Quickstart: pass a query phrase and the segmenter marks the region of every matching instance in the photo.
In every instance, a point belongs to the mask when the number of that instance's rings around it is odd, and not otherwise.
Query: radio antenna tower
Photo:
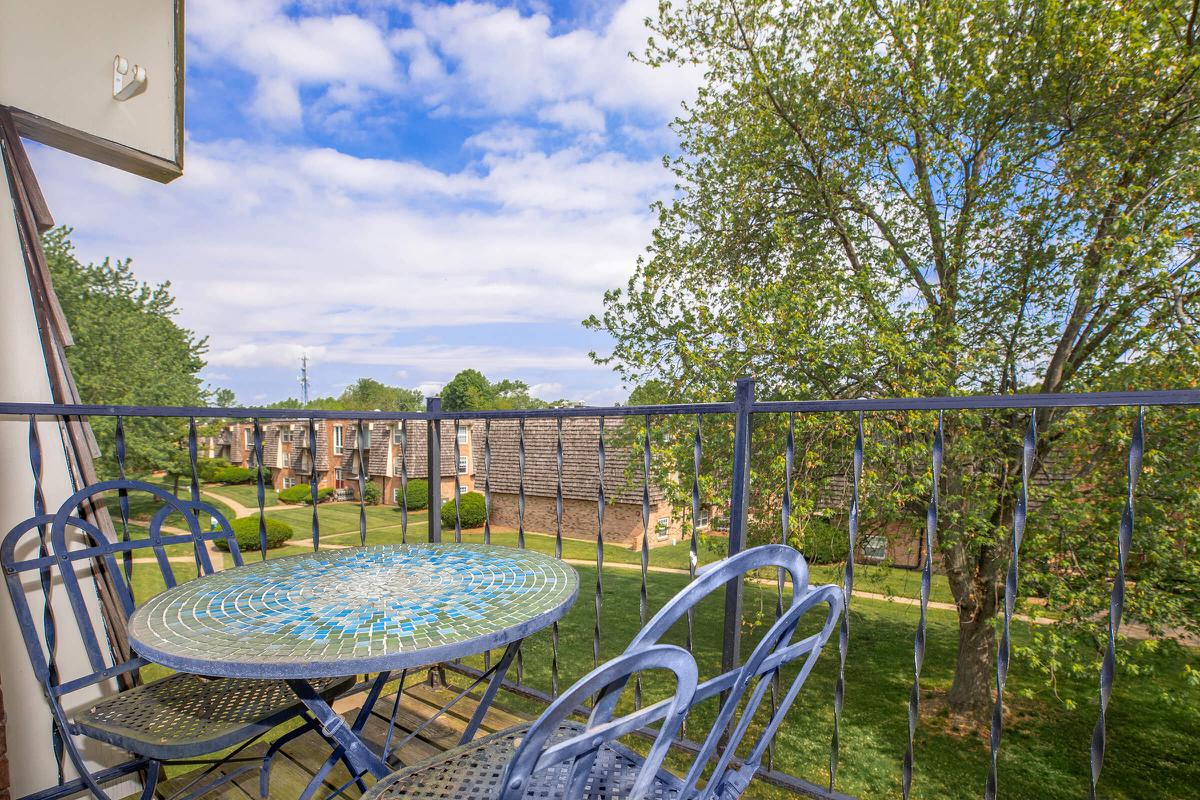
[[[301,367],[298,379],[301,385],[302,401],[303,408],[307,408],[309,401],[309,382],[307,360],[307,355],[305,351],[301,358]]]

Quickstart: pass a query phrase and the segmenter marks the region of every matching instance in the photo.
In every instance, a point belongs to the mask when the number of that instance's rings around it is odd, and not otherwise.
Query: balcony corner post
[[[728,555],[732,556],[745,548],[750,478],[751,412],[755,396],[755,381],[750,378],[742,378],[737,381],[735,399],[735,429],[728,542]],[[739,578],[726,584],[724,629],[722,657],[722,672],[730,671],[740,663],[740,625],[742,613],[743,584]]]

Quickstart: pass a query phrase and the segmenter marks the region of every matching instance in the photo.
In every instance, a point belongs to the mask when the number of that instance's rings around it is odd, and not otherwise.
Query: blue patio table
[[[360,737],[361,731],[390,673],[506,647],[463,737],[464,743],[474,736],[522,639],[560,619],[575,601],[579,585],[576,570],[558,559],[532,551],[481,544],[431,543],[356,547],[272,559],[200,577],[160,593],[136,610],[129,622],[129,640],[136,653],[163,666],[200,675],[285,680],[312,713],[335,751],[322,775],[340,756],[356,775],[384,776],[394,769]],[[309,682],[316,679],[378,672],[356,721],[351,725],[335,712]]]

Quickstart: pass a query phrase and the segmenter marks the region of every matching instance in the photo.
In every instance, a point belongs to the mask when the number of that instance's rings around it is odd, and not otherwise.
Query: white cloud
[[[280,0],[208,0],[188,8],[189,59],[210,67],[227,68],[232,64],[257,78],[257,87],[250,111],[269,122],[296,124],[301,120],[299,88],[310,85],[324,89],[326,97],[337,105],[357,106],[365,102],[370,90],[394,92],[399,89],[397,67],[384,30],[366,18],[350,14],[289,18],[284,12],[286,4]]]
[[[604,112],[632,112],[646,115],[658,122],[669,120],[679,108],[679,103],[693,94],[700,79],[699,69],[668,67],[652,70],[628,57],[643,52],[648,35],[643,21],[656,13],[656,0],[625,0],[600,32],[582,28],[556,33],[545,13],[522,14],[516,9],[471,0],[449,4],[416,5],[412,10],[412,28],[392,33],[390,43],[406,60],[409,83],[429,105],[462,114],[531,114],[569,129],[602,130]]]
[[[324,148],[273,149],[236,142],[192,143],[185,177],[165,187],[40,146],[32,150],[38,173],[56,217],[75,226],[81,256],[97,260],[107,255],[133,257],[136,274],[146,281],[170,280],[180,304],[182,324],[210,335],[210,365],[222,369],[252,366],[293,366],[305,350],[312,359],[407,369],[417,375],[453,373],[463,364],[482,364],[514,375],[530,369],[579,370],[591,367],[584,349],[557,349],[550,344],[527,348],[396,345],[441,328],[503,322],[560,322],[573,326],[599,308],[603,291],[624,281],[651,230],[650,201],[671,191],[670,177],[655,160],[636,161],[615,153],[590,155],[571,149],[548,153],[488,154],[460,172],[447,173],[409,162],[358,158]]]
[[[563,383],[559,382],[545,382],[532,384],[529,388],[529,391],[532,396],[549,401],[556,400],[562,398],[564,389]]]

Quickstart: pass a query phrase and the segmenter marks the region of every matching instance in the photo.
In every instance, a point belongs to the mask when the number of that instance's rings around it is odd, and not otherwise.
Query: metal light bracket
[[[113,98],[119,101],[125,101],[145,91],[147,87],[147,73],[144,67],[131,63],[124,57],[116,54],[113,65]]]

